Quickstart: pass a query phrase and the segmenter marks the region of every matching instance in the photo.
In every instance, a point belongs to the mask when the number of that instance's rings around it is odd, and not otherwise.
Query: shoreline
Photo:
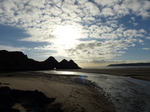
[[[14,72],[12,73],[0,73],[0,87],[8,87],[12,90],[34,91],[36,91],[36,90],[43,93],[49,98],[55,98],[55,101],[51,104],[48,106],[51,107],[56,106],[57,109],[61,109],[65,112],[90,112],[94,111],[95,112],[100,112],[105,111],[114,112],[115,110],[111,102],[104,96],[103,92],[98,91],[95,89],[85,84],[86,85],[79,83],[80,84],[70,81],[70,79],[65,80],[57,75],[53,75],[49,74],[32,72]],[[19,106],[15,108],[15,109],[19,109]],[[26,112],[22,110],[21,112]],[[22,104],[18,104],[21,105],[22,107]]]
[[[71,69],[55,70],[58,71],[65,71],[66,74],[62,75],[57,74],[53,74],[54,69],[51,73],[46,73],[38,71],[13,72],[4,73],[0,73],[0,89],[3,90],[5,89],[2,87],[9,87],[11,92],[14,91],[24,91],[24,92],[28,91],[32,93],[43,93],[46,97],[50,98],[55,99],[54,102],[47,104],[44,106],[47,110],[51,110],[51,112],[56,112],[52,109],[58,109],[63,112],[92,112],[90,111],[100,112],[104,111],[115,112],[115,108],[116,108],[109,97],[105,96],[105,92],[100,88],[96,89],[98,86],[89,80],[86,79],[86,76],[80,77],[82,76],[72,74],[72,75],[67,76],[67,72],[71,71],[71,72],[92,73],[105,74],[112,75],[128,77],[137,78],[137,79],[150,81],[150,67],[144,67],[140,68],[119,68],[97,69]],[[25,108],[21,101],[21,103],[16,103],[12,105],[12,109],[16,109],[20,111],[13,111],[16,112],[27,112],[28,109],[34,109],[32,108]],[[0,97],[4,96],[3,95],[1,91],[0,92]],[[24,105],[29,105],[29,103],[28,103]],[[24,99],[23,102],[25,101]],[[32,110],[35,111],[37,110]]]
[[[107,68],[103,69],[105,68],[95,69],[74,69],[68,70],[70,69],[66,70],[56,70],[59,71],[69,71],[78,72],[89,73],[104,74],[112,75],[121,76],[129,77],[138,79],[148,81],[150,81],[150,67],[136,67],[132,68],[128,67],[130,68]]]

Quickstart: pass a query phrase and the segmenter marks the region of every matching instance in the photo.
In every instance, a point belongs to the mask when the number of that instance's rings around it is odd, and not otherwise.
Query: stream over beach
[[[95,88],[99,91],[104,93],[107,98],[112,102],[117,112],[149,112],[150,110],[150,82],[148,81],[141,80],[132,78],[130,77],[118,76],[105,74],[87,73],[78,72],[68,71],[57,71],[54,70],[50,71],[39,71],[42,72],[50,74],[54,74],[57,75],[57,76],[65,79],[66,80],[71,80],[71,81],[83,84],[87,82],[91,82],[89,83],[89,87],[91,83],[93,88]]]

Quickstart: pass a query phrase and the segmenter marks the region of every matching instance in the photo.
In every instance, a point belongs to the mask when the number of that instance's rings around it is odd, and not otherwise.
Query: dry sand
[[[33,91],[37,90],[45,94],[47,97],[52,98],[56,98],[56,99],[51,105],[50,103],[49,107],[56,105],[55,106],[59,105],[59,109],[60,108],[65,112],[114,112],[114,108],[111,102],[105,97],[104,97],[103,93],[98,92],[96,89],[89,87],[86,85],[85,85],[74,83],[68,80],[68,81],[62,79],[52,75],[38,73],[32,72],[19,72],[15,73],[0,73],[0,87],[2,87],[6,86],[12,89],[19,90],[24,90],[24,91],[28,90]],[[25,107],[24,107],[20,104],[14,104],[13,108],[20,110],[20,112],[25,112],[27,111]]]

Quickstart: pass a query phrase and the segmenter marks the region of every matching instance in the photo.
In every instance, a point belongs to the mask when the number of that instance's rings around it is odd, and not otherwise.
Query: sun
[[[80,36],[79,31],[77,27],[68,25],[69,26],[59,26],[55,29],[54,34],[55,35],[57,39],[56,38],[56,43],[58,43],[58,44],[66,46],[66,48],[68,48],[72,46],[73,46],[73,45],[78,38],[80,38]]]

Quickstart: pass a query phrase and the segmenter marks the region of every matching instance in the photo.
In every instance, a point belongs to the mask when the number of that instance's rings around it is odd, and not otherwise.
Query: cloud
[[[136,37],[134,38],[140,37],[144,37],[144,33],[146,33],[146,31],[142,29],[138,30],[128,29],[130,30],[127,30],[123,32],[124,36],[129,38],[133,38]]]
[[[142,18],[150,17],[150,14],[148,10],[150,9],[150,2],[146,0],[141,1],[137,0],[139,1],[133,0],[135,1],[125,0],[124,3],[125,4],[127,8],[131,10],[133,14],[140,16],[144,17]]]
[[[150,48],[143,48],[143,50],[150,50]]]
[[[131,17],[131,20],[134,21],[135,21],[135,17]]]
[[[73,57],[77,59],[77,60],[81,59],[90,61],[97,60],[104,60],[111,59],[116,56],[121,56],[126,52],[124,51],[130,47],[133,47],[134,45],[133,43],[137,41],[136,39],[129,40],[125,39],[123,40],[116,40],[111,41],[111,40],[103,42],[99,41],[88,41],[78,42],[77,45],[76,44],[73,48],[67,49],[66,48],[66,53],[71,57]]]
[[[134,26],[137,26],[139,24],[137,23],[133,23]]]
[[[146,37],[146,39],[150,39],[150,37]]]
[[[16,47],[3,45],[0,45],[0,50],[4,50],[13,51],[23,51],[28,49],[29,48],[21,47]]]
[[[118,3],[122,1],[119,1],[114,5],[115,4],[110,5],[114,7],[114,9],[115,13],[119,16],[117,17],[121,17],[126,15],[133,14],[136,16],[142,16],[140,17],[145,18],[150,17],[150,12],[149,14],[150,6],[150,1],[146,0],[141,0],[143,1],[137,0],[131,0],[133,1],[129,0],[124,0],[124,1],[121,2],[123,3],[119,3],[121,4]]]
[[[143,44],[144,42],[143,36],[147,38],[145,39],[150,39],[148,35],[149,32],[142,28],[141,29],[133,28],[129,28],[124,24],[120,24],[119,21],[120,19],[124,19],[125,16],[131,16],[129,19],[134,26],[138,25],[136,17],[141,17],[144,19],[150,18],[150,1],[146,0],[94,0],[91,2],[87,0],[75,0],[77,1],[72,0],[68,1],[60,0],[25,0],[21,1],[15,0],[0,0],[0,24],[14,26],[25,30],[30,36],[22,39],[18,37],[18,41],[46,42],[49,42],[49,45],[35,47],[34,50],[47,50],[58,51],[53,54],[58,56],[61,55],[69,56],[79,60],[81,59],[86,60],[90,60],[90,61],[102,59],[104,60],[109,59],[113,59],[114,57],[121,56],[125,53],[128,48],[136,46],[136,42]],[[74,43],[68,43],[64,44],[63,40],[61,38],[61,42],[57,43],[58,36],[54,33],[58,26],[74,26],[79,35],[75,40]],[[11,45],[8,49],[14,48]],[[3,46],[3,48],[7,48],[7,46]],[[23,47],[19,50],[24,49]]]
[[[122,1],[120,0],[110,0],[112,1],[108,0],[104,0],[98,1],[100,0],[93,0],[98,4],[104,6],[114,6],[116,3],[120,3]]]
[[[109,16],[114,16],[115,15],[112,9],[110,8],[103,8],[102,12],[101,13],[102,15],[106,17]]]
[[[99,15],[100,11],[98,7],[94,4],[91,2],[86,2],[85,5],[86,6],[85,11],[88,11],[89,13],[89,15],[96,16],[94,15]]]

